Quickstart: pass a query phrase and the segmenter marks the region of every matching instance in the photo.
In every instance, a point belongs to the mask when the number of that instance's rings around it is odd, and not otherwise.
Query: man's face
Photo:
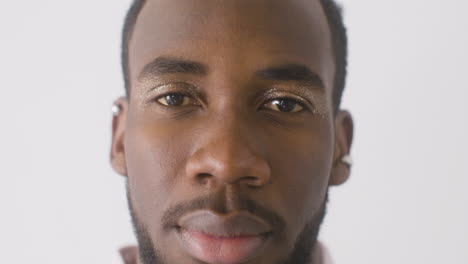
[[[148,0],[138,18],[129,47],[129,60],[131,87],[130,97],[119,102],[123,112],[114,119],[112,162],[116,171],[128,177],[129,200],[144,262],[154,261],[156,257],[163,263],[224,263],[229,264],[244,263],[271,264],[291,262],[301,252],[311,252],[324,211],[327,191],[330,183],[342,182],[348,176],[334,176],[334,165],[339,156],[347,152],[350,142],[338,143],[343,133],[337,130],[331,97],[335,70],[330,31],[320,2],[312,0],[158,0]]]

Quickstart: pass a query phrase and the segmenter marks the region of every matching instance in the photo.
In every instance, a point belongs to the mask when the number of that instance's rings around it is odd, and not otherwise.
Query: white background
[[[329,210],[321,236],[338,264],[394,263],[468,264],[468,138],[468,2],[461,0],[344,0],[346,23],[349,29],[350,47],[350,62],[348,83],[344,97],[344,105],[355,117],[356,130],[353,152],[355,163],[351,180],[331,192]],[[1,0],[0,7],[0,249],[0,263],[37,263],[58,264],[109,263],[117,247],[134,241],[127,211],[123,178],[111,171],[108,159],[112,100],[123,93],[119,56],[120,33],[124,15],[129,4],[129,0],[95,1],[31,0],[13,1]]]

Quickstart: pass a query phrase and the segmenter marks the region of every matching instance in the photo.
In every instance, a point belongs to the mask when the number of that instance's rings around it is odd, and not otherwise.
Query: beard
[[[297,238],[293,249],[286,259],[278,261],[276,264],[310,264],[313,257],[313,250],[316,244],[320,228],[326,213],[326,207],[328,200],[328,189],[325,198],[319,210],[309,222],[307,223],[299,234]],[[139,256],[142,264],[175,264],[173,263],[168,263],[157,250],[148,230],[148,229],[139,218],[136,213],[132,204],[128,187],[127,184],[127,199],[130,213],[135,235],[138,243]],[[179,210],[180,213],[176,213],[175,215],[180,215],[183,210]],[[254,205],[254,208],[261,208],[257,205]],[[271,216],[271,212],[267,214]],[[283,221],[275,217],[281,222]],[[255,214],[255,210],[250,210],[254,212]]]

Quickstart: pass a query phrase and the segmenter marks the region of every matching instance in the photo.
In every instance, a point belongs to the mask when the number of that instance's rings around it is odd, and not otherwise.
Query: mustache
[[[161,222],[164,230],[169,230],[177,226],[178,220],[184,215],[193,211],[200,210],[209,210],[221,214],[226,214],[232,211],[244,211],[261,218],[270,224],[275,232],[280,233],[284,232],[286,224],[282,217],[273,211],[246,197],[237,196],[236,205],[237,203],[235,210],[228,211],[222,201],[217,194],[212,194],[204,196],[195,199],[177,204],[168,208],[163,214]]]

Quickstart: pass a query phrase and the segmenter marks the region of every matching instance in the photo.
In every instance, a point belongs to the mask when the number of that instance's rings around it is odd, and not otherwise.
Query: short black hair
[[[320,0],[328,21],[332,37],[332,42],[336,67],[335,71],[334,86],[332,97],[335,110],[337,110],[340,104],[343,91],[345,86],[347,71],[347,64],[348,46],[347,31],[343,21],[342,8],[333,0]],[[130,92],[129,59],[128,61],[129,49],[128,44],[132,36],[134,27],[136,23],[138,15],[146,2],[146,0],[134,0],[125,18],[122,37],[121,59],[126,95],[129,96]]]

